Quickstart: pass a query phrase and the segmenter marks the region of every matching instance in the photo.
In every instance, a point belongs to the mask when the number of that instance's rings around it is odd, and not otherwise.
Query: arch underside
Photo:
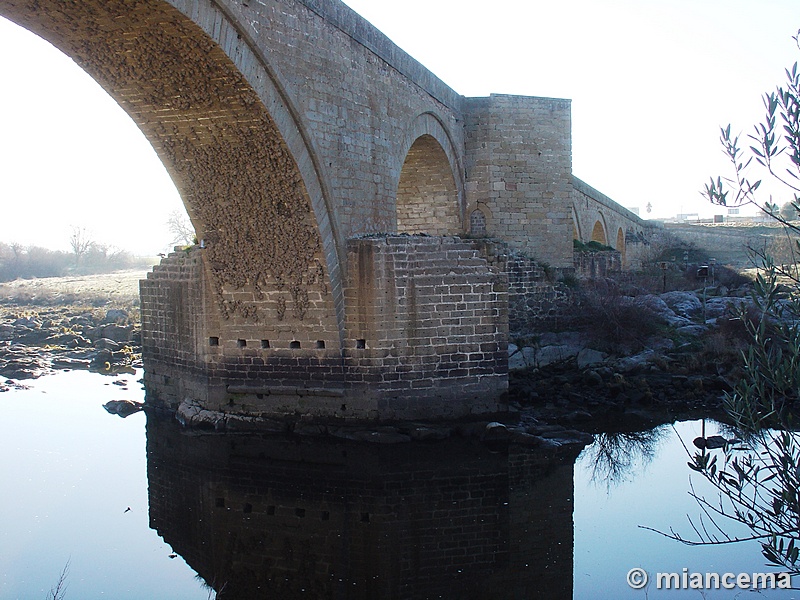
[[[438,140],[426,133],[415,140],[408,152],[401,172],[396,199],[397,213],[397,232],[402,233],[425,233],[431,235],[456,235],[461,233],[461,213],[458,190],[449,159]]]
[[[603,224],[600,220],[596,220],[594,224],[592,231],[591,237],[591,241],[598,242],[605,245],[607,244],[607,239],[605,231]]]
[[[205,262],[219,309],[224,318],[235,318],[254,323],[292,318],[309,324],[322,316],[308,314],[316,306],[329,316],[335,314],[330,293],[331,253],[323,249],[319,221],[297,162],[260,98],[223,50],[196,24],[165,1],[155,0],[88,0],[74,3],[61,0],[11,0],[0,3],[0,13],[44,38],[70,56],[101,85],[134,120],[155,149],[177,187],[200,239],[205,240]]]

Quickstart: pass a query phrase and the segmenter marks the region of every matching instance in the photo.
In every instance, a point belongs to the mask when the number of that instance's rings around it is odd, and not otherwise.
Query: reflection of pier
[[[579,449],[544,451],[513,446],[490,450],[478,441],[456,438],[440,442],[381,445],[318,439],[255,435],[198,435],[181,430],[177,425],[149,417],[147,443],[151,524],[223,598],[381,598],[539,598],[572,599],[573,511],[573,463]]]

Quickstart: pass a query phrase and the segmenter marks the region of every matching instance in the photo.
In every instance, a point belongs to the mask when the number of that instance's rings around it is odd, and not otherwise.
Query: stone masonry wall
[[[622,270],[622,256],[620,252],[616,251],[603,251],[599,252],[575,252],[575,270],[579,276],[590,278],[596,278],[609,277],[615,274],[620,274]]]
[[[342,2],[327,0],[264,0],[258,1],[220,0],[226,15],[231,15],[243,34],[238,40],[228,36],[225,41],[233,55],[244,55],[236,47],[250,42],[256,49],[257,59],[267,64],[285,95],[282,100],[293,108],[300,129],[312,140],[315,166],[329,195],[327,199],[335,216],[341,240],[363,234],[396,231],[396,195],[401,171],[412,141],[407,141],[416,118],[424,114],[434,115],[452,141],[457,161],[461,159],[463,148],[463,128],[459,123],[462,98]],[[197,0],[172,0],[176,6],[189,14],[196,10]],[[250,63],[239,66],[256,89],[261,84],[247,75],[256,72]],[[210,19],[207,29],[214,32],[215,22]]]
[[[142,298],[143,350],[148,378],[158,391],[152,401],[173,409],[187,396],[204,402],[208,408],[252,412],[258,408],[248,403],[231,404],[230,392],[256,390],[260,393],[286,394],[297,401],[302,394],[341,392],[343,378],[339,334],[332,303],[323,278],[316,282],[300,306],[286,287],[269,280],[259,289],[249,287],[223,292],[235,303],[248,307],[247,311],[223,312],[217,300],[219,290],[210,282],[207,250],[195,247],[171,254],[139,285]]]
[[[205,315],[202,289],[203,269],[199,255],[182,252],[175,252],[163,260],[140,284],[143,358],[145,363],[144,377],[146,385],[157,393],[156,403],[161,406],[175,409],[185,395],[205,399],[208,393],[205,387],[208,377],[202,341],[205,328],[203,321]]]
[[[480,240],[479,244],[481,248],[481,252],[496,269],[507,274],[508,280],[508,300],[509,330],[512,335],[525,334],[562,326],[571,319],[574,311],[575,299],[572,289],[562,281],[563,277],[573,273],[572,269],[553,269],[515,251],[505,244],[489,240]]]
[[[505,275],[494,271],[472,243],[453,238],[418,236],[380,236],[348,242],[349,284],[345,291],[348,307],[345,340],[338,340],[335,318],[322,290],[310,302],[307,322],[288,312],[280,313],[280,290],[265,290],[260,301],[251,290],[248,300],[261,308],[258,321],[220,313],[207,277],[203,250],[199,248],[173,253],[141,285],[145,366],[154,404],[174,409],[186,397],[200,401],[206,409],[242,415],[275,416],[298,414],[385,420],[409,418],[455,417],[504,410],[498,398],[507,387],[507,284]]]
[[[499,95],[493,95],[487,98],[465,98],[467,193],[467,215],[477,209],[485,213],[487,235],[506,241],[512,249],[554,266],[570,268],[572,264],[571,173],[571,114],[569,100]]]
[[[348,310],[347,321],[346,362],[350,384],[362,388],[364,395],[379,395],[378,414],[434,414],[451,417],[478,412],[491,412],[501,409],[496,399],[507,387],[507,277],[491,268],[474,243],[457,238],[417,236],[378,236],[348,241],[349,287],[344,291]]]

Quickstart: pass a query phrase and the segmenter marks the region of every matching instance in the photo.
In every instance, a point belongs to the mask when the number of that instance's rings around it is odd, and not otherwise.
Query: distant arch
[[[591,241],[593,241],[606,245],[608,244],[604,225],[599,218],[594,224],[591,236]]]
[[[616,244],[615,249],[620,252],[623,265],[625,264],[625,235],[621,226],[617,233]]]

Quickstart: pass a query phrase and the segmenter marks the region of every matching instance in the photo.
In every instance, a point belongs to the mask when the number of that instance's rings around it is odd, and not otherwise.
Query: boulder
[[[107,311],[105,316],[102,321],[103,324],[122,324],[127,322],[129,318],[128,312],[122,309],[111,309]]]
[[[119,343],[107,338],[100,338],[94,343],[94,347],[99,350],[106,350],[115,351],[119,350],[121,346]]]
[[[19,327],[25,327],[33,329],[37,329],[41,327],[41,322],[37,320],[32,317],[23,317],[16,319],[13,323],[13,325]]]
[[[579,369],[584,369],[590,366],[603,363],[606,357],[605,353],[589,348],[584,348],[578,352],[576,360]]]
[[[702,325],[694,324],[692,325],[687,325],[677,328],[676,332],[680,334],[694,337],[698,337],[704,334],[708,331],[708,327]]]
[[[652,360],[658,355],[653,350],[647,350],[632,356],[623,358],[617,362],[616,369],[621,373],[631,373],[642,369]]]
[[[106,338],[120,343],[129,342],[133,330],[133,326],[124,326],[113,324],[102,327],[101,333],[101,337]]]
[[[725,316],[737,316],[741,307],[753,303],[749,298],[721,297],[713,297],[706,300],[706,316],[708,319],[719,318]]]
[[[536,367],[542,367],[553,363],[567,360],[578,355],[584,346],[562,345],[545,346],[539,349],[531,358]]]
[[[491,422],[486,425],[483,435],[481,436],[484,441],[503,441],[507,440],[512,436],[511,432],[505,424],[498,422]]]
[[[660,297],[675,314],[682,317],[691,319],[695,314],[702,310],[702,304],[700,300],[694,292],[678,291],[662,293]]]
[[[650,294],[637,297],[637,301],[643,306],[648,308],[653,311],[656,315],[665,321],[671,326],[676,327],[690,324],[691,320],[686,317],[677,315],[668,305],[665,300],[658,296]]]
[[[129,400],[112,400],[103,405],[104,409],[111,414],[115,414],[123,418],[125,418],[144,409],[144,405],[142,403]]]

